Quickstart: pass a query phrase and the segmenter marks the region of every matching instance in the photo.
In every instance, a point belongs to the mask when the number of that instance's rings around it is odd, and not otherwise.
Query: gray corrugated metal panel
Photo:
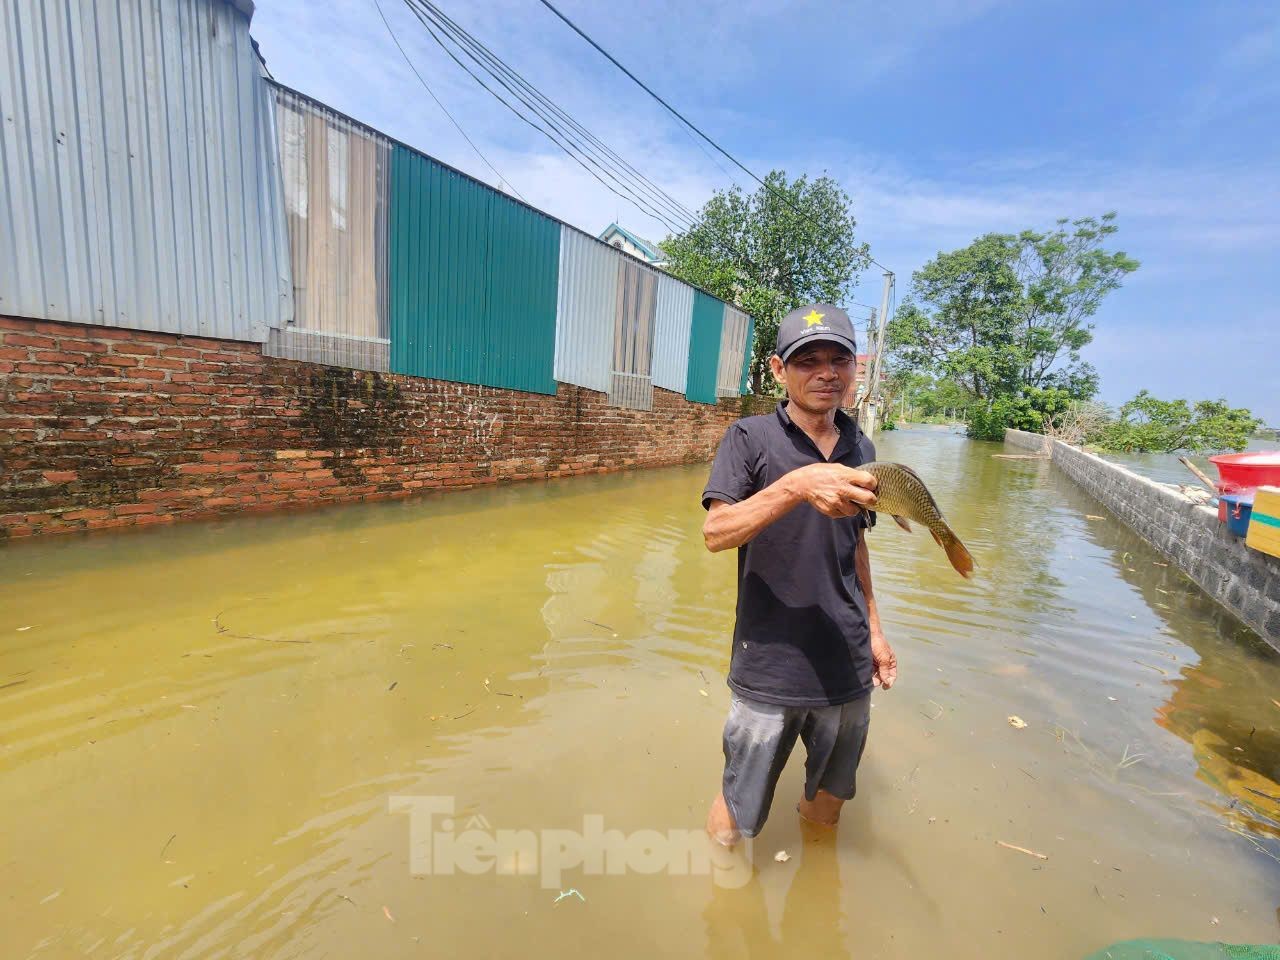
[[[260,342],[292,310],[288,255],[271,132],[270,93],[260,75],[244,15],[221,0],[129,0],[103,5],[74,0],[11,0],[0,8],[0,31],[5,67],[0,73],[0,101],[5,107],[0,133],[0,279],[0,313]]]
[[[647,376],[614,372],[611,377],[611,382],[608,399],[609,405],[633,409],[648,410],[652,409],[653,385],[651,378]]]
[[[380,372],[389,372],[389,340],[336,335],[291,327],[286,329],[272,329],[263,350],[264,355],[314,363]]]
[[[740,396],[744,353],[750,319],[746,314],[726,304],[722,324],[719,361],[717,371],[717,395],[724,397]]]
[[[613,373],[651,376],[653,329],[656,307],[657,276],[655,271],[643,266],[634,257],[624,256],[619,260],[618,275],[618,300],[614,326]]]
[[[602,392],[610,392],[610,374],[617,300],[619,254],[576,231],[562,226],[561,237],[554,372],[557,381],[581,386]]]
[[[659,274],[657,281],[656,312],[652,372],[653,382],[655,386],[681,393],[685,392],[688,372],[690,328],[693,308],[694,288],[665,274]]]
[[[389,334],[388,293],[388,197],[390,141],[308,99],[276,89],[276,112],[283,198],[292,265],[294,312],[288,331],[309,335],[271,337],[267,354],[370,370],[387,370]]]

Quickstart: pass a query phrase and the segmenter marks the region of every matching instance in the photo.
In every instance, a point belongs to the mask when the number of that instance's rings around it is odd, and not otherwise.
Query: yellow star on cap
[[[825,315],[816,311],[811,309],[809,313],[802,318],[806,321],[806,328],[820,324]]]

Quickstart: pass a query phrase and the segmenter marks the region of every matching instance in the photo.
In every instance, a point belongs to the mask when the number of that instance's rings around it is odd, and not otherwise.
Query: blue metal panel
[[[0,102],[5,113],[0,133],[0,313],[64,321],[259,341],[292,314],[292,288],[268,88],[250,43],[248,17],[224,0],[124,0],[106,6],[75,0],[10,0],[0,10]]]
[[[554,376],[560,226],[548,218],[439,163],[397,144],[392,153],[389,280],[391,329],[391,370],[411,375],[552,394],[556,392]]]
[[[688,399],[692,401],[713,404],[717,402],[717,377],[724,309],[724,302],[695,289],[690,332],[687,386],[685,392]]]
[[[681,393],[685,392],[688,383],[690,330],[695,292],[694,288],[665,274],[660,274],[658,278],[657,301],[652,369],[654,386]]]
[[[571,228],[561,227],[561,239],[554,375],[556,380],[603,392],[610,391],[610,376],[618,289],[619,259],[623,255]]]

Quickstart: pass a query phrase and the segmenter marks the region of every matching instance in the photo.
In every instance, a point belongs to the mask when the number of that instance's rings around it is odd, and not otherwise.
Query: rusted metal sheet
[[[389,370],[389,327],[387,267],[390,141],[314,101],[284,89],[276,89],[277,128],[285,210],[291,256],[295,308],[292,321],[273,330],[265,350],[269,355],[376,371]]]

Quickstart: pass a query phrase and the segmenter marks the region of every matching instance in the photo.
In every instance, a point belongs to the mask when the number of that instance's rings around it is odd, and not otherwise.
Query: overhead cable
[[[373,1],[391,38],[407,64],[436,104],[441,110],[476,154],[498,178],[500,184],[505,183],[521,200],[525,199],[510,181],[501,174],[471,139],[453,115],[443,104],[414,64],[401,44],[390,24],[378,0]]]
[[[762,179],[658,94],[556,7],[550,0],[539,1],[590,45],[675,117],[729,160],[736,166],[768,191],[782,198],[796,213],[801,214],[800,210],[788,195],[779,191],[766,181]],[[869,256],[869,262],[891,273],[888,268]]]

